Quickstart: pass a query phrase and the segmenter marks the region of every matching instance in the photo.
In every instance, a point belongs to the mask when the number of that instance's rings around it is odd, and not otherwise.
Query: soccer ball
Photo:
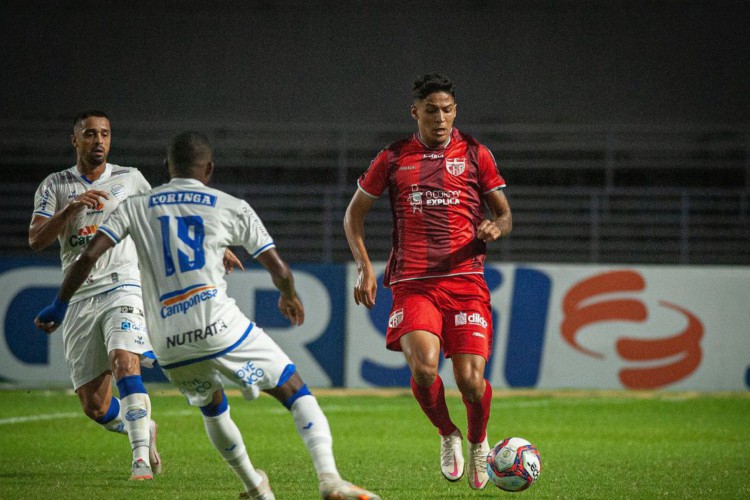
[[[531,486],[539,477],[541,470],[541,460],[537,449],[527,440],[517,437],[512,437],[501,440],[493,447],[487,457],[487,471],[490,481],[502,490],[513,492],[525,490]]]

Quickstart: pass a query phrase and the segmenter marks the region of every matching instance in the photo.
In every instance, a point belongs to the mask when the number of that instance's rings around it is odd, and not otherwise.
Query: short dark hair
[[[212,147],[208,137],[201,133],[192,131],[186,131],[176,135],[167,151],[169,161],[175,173],[179,176],[189,176],[193,167],[201,165],[204,161],[210,161],[212,157]]]
[[[92,110],[88,110],[80,113],[76,116],[73,122],[74,127],[81,121],[86,119],[90,117],[101,117],[106,119],[109,121],[107,114],[101,111],[93,109]]]
[[[413,98],[420,100],[424,99],[429,95],[435,92],[445,92],[455,98],[455,87],[452,81],[447,77],[440,73],[429,73],[421,76],[414,81],[412,87]]]

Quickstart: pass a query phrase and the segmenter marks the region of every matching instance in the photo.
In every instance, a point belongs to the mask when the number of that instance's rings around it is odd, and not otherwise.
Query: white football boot
[[[442,473],[447,480],[453,482],[461,479],[464,474],[464,459],[462,451],[462,436],[459,430],[457,429],[447,436],[440,436],[441,440],[440,460]]]
[[[248,491],[242,492],[239,496],[240,499],[262,500],[275,500],[275,495],[271,489],[269,480],[267,474],[263,471],[257,468],[256,471],[262,478],[261,484],[254,488]]]
[[[131,474],[129,480],[134,481],[138,481],[149,480],[153,479],[153,473],[151,467],[143,459],[139,459],[132,463]]]
[[[341,479],[336,480],[325,480],[320,482],[319,489],[320,496],[324,500],[381,500],[377,494],[366,490]]]
[[[484,489],[488,482],[489,477],[486,470],[487,456],[490,450],[486,437],[482,443],[476,444],[467,441],[467,448],[468,456],[467,471],[469,486],[473,489],[479,490]]]

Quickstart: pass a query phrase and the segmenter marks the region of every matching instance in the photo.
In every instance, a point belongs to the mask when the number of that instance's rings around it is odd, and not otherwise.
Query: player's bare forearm
[[[280,291],[280,297],[278,302],[278,306],[283,315],[289,319],[293,325],[301,325],[304,320],[304,309],[297,295],[295,287],[293,274],[287,263],[282,259],[275,248],[270,248],[259,255],[257,259],[270,274],[275,287]]]
[[[35,215],[29,227],[29,245],[33,251],[38,251],[43,250],[53,243],[60,233],[68,217],[65,210],[55,213],[52,217],[46,217]]]
[[[364,243],[364,228],[363,219],[357,218],[345,217],[345,222],[344,224],[346,236],[357,268],[358,274],[357,281],[353,292],[356,305],[362,304],[369,308],[374,307],[377,286],[371,262]]]
[[[349,246],[358,269],[370,264],[369,257],[364,242],[364,236],[365,232],[364,225],[366,217],[373,205],[374,199],[367,196],[359,190],[357,190],[351,200],[345,212],[343,224],[345,234]]]
[[[483,221],[477,229],[477,238],[487,243],[498,239],[509,234],[512,230],[512,215],[508,201],[504,194],[501,190],[496,190],[486,195],[486,201],[492,215],[492,219]]]
[[[103,253],[116,244],[110,239],[101,233],[97,233],[93,239],[88,243],[85,250],[68,270],[65,275],[63,282],[57,296],[51,305],[40,311],[34,321],[36,326],[49,334],[56,330],[63,321],[71,298],[88,276],[99,257]]]
[[[358,274],[353,293],[356,305],[364,304],[368,309],[374,307],[377,289],[377,284],[374,271],[362,237],[363,236],[352,234],[351,238],[347,233],[347,237],[356,265]]]
[[[509,212],[495,218],[492,222],[494,223],[501,233],[501,237],[508,235],[512,230],[512,216]]]
[[[354,289],[354,297],[356,304],[362,304],[369,308],[374,307],[377,288],[377,284],[374,271],[364,242],[364,223],[366,216],[372,207],[374,200],[358,190],[354,195],[346,211],[344,219],[344,230],[352,255],[357,267],[358,273],[357,282]]]
[[[50,334],[56,330],[64,320],[70,300],[75,292],[85,280],[93,266],[93,262],[86,258],[82,255],[69,269],[66,273],[61,287],[52,304],[48,306],[38,313],[34,321],[35,326],[46,333]]]
[[[89,275],[92,269],[102,254],[116,244],[113,241],[101,232],[97,232],[93,239],[87,244],[86,248],[66,273],[57,297],[64,302],[69,302],[73,295],[83,283]]]

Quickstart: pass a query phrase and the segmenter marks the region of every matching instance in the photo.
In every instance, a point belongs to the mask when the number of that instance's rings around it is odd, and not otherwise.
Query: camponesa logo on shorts
[[[85,245],[92,239],[98,229],[98,225],[87,225],[77,230],[76,234],[71,235],[68,239],[69,246],[75,247]]]
[[[605,355],[583,345],[577,336],[584,328],[595,328],[588,334],[597,334],[596,326],[610,322],[642,323],[644,327],[640,329],[633,324],[631,334],[617,338],[615,344],[616,353],[625,361],[642,363],[621,369],[619,375],[620,382],[628,389],[654,389],[670,385],[691,375],[699,366],[703,355],[701,345],[704,330],[703,323],[692,311],[661,299],[656,302],[657,308],[642,296],[632,296],[646,290],[645,280],[639,272],[626,270],[597,274],[576,284],[569,289],[563,300],[563,320],[560,326],[561,335],[564,341],[580,353],[593,358],[604,359]],[[670,317],[685,324],[683,329],[675,334],[650,333],[648,318],[656,315]]]
[[[189,309],[201,303],[214,298],[218,292],[216,286],[208,284],[198,284],[181,290],[170,292],[161,296],[160,299],[162,306],[160,313],[162,318],[166,319],[171,316],[179,313],[186,314]]]

